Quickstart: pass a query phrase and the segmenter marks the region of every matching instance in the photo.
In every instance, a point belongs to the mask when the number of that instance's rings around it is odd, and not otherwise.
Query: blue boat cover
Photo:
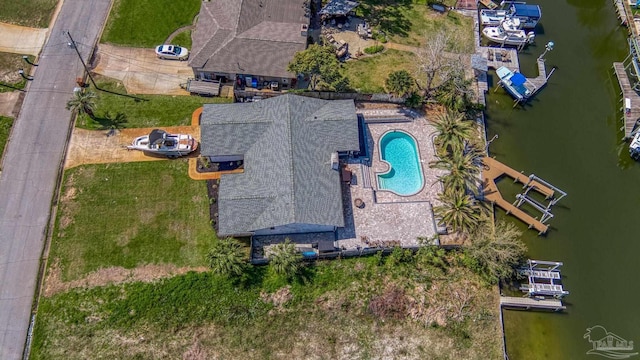
[[[540,18],[541,14],[540,7],[537,5],[517,4],[513,4],[513,6],[515,10],[515,16],[521,17]]]
[[[526,81],[526,80],[525,76],[520,73],[515,73],[510,79],[513,86],[518,86],[523,85]]]

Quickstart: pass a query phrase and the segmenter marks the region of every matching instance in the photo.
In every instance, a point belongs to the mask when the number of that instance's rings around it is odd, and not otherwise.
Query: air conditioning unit
[[[304,24],[302,24],[301,27],[301,36],[302,36],[306,37],[308,34],[308,25]]]

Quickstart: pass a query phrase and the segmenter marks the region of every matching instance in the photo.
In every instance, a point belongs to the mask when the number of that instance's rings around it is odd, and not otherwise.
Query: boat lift
[[[638,44],[638,39],[634,37],[629,37],[628,41],[630,50],[629,54],[625,60],[623,60],[623,64],[627,63],[625,64],[625,70],[629,69],[629,66],[633,68],[629,70],[629,74],[635,79],[632,85],[633,90],[640,91],[640,44]]]
[[[552,206],[565,197],[567,193],[538,177],[533,174],[529,175],[529,180],[523,187],[524,191],[521,193],[516,195],[516,199],[513,204],[515,206],[519,208],[522,204],[527,203],[542,213],[542,215],[539,221],[543,224],[554,217],[551,211]],[[553,196],[546,198],[551,200],[546,206],[527,195],[530,190],[535,189],[534,182],[541,184],[553,190],[553,194],[559,194],[558,198]]]
[[[559,269],[563,264],[562,262],[535,260],[527,260],[527,267],[521,270],[520,273],[527,276],[528,280],[528,284],[524,284],[519,288],[524,292],[526,292],[528,296],[551,296],[559,299],[569,294],[569,292],[565,290],[560,282],[561,276]]]

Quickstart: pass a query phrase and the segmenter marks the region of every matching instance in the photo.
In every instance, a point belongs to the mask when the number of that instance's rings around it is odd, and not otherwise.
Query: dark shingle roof
[[[349,100],[329,101],[292,95],[284,95],[252,103],[222,104],[205,105],[201,120],[202,152],[203,156],[230,155],[244,155],[244,174],[222,175],[219,191],[219,234],[226,235],[245,233],[261,229],[297,223],[336,226],[344,226],[339,173],[331,168],[331,153],[338,151],[359,150],[357,118],[353,101]]]
[[[203,2],[193,36],[193,45],[189,63],[192,67],[212,71],[280,77],[293,77],[293,74],[286,71],[286,67],[296,52],[304,50],[306,46],[306,36],[301,35],[301,25],[308,25],[309,21],[305,14],[305,0],[212,0],[208,2]]]

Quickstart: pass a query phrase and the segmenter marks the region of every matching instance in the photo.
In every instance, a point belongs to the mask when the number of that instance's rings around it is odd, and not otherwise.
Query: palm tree
[[[97,96],[95,92],[89,90],[87,91],[74,91],[74,97],[68,101],[66,105],[66,109],[76,113],[79,115],[86,114],[93,119],[96,105],[96,100]]]
[[[226,276],[238,276],[244,273],[246,265],[245,255],[241,245],[235,238],[226,238],[214,242],[207,255],[209,262],[209,266],[212,270],[215,273]]]
[[[394,95],[402,97],[411,91],[415,83],[414,78],[410,75],[408,71],[404,70],[395,71],[390,73],[385,83],[387,90]]]
[[[474,123],[464,119],[462,114],[448,110],[446,113],[438,115],[433,122],[437,132],[435,140],[436,144],[444,149],[448,152],[464,149],[466,143],[472,136],[474,129]]]
[[[448,156],[439,159],[435,161],[430,162],[429,167],[447,171],[447,173],[439,178],[443,183],[445,189],[454,192],[459,192],[466,193],[468,189],[475,194],[477,192],[479,179],[478,177],[480,170],[482,155],[475,147],[468,145],[465,150],[455,150]]]
[[[287,277],[291,277],[297,274],[301,267],[302,256],[297,251],[294,244],[287,238],[284,243],[273,245],[271,254],[269,256],[271,267],[276,274],[283,275]]]
[[[481,222],[483,217],[483,213],[486,212],[486,208],[471,196],[462,192],[457,191],[453,192],[446,191],[438,196],[441,204],[433,208],[434,214],[441,219],[443,223],[449,227],[455,232],[460,232],[467,235],[476,229]]]

